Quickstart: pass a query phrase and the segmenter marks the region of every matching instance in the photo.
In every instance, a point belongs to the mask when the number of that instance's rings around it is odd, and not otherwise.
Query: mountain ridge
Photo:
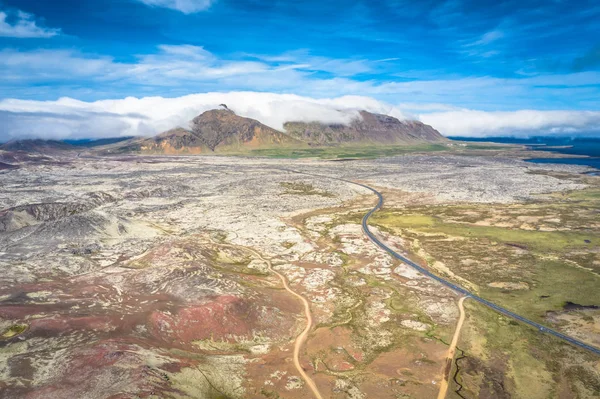
[[[432,127],[421,122],[413,120],[401,121],[391,116],[363,111],[359,111],[359,117],[346,124],[329,124],[318,122],[300,122],[292,121],[284,123],[284,132],[274,129],[254,119],[240,116],[223,105],[221,109],[208,110],[191,120],[189,129],[178,127],[161,133],[153,137],[135,139],[123,146],[112,149],[117,152],[130,152],[173,154],[189,154],[239,152],[256,149],[279,147],[293,147],[303,148],[319,146],[358,145],[410,145],[428,143],[441,143],[449,141]]]
[[[205,111],[191,120],[188,128],[176,127],[150,137],[135,137],[102,145],[89,147],[92,151],[107,154],[141,153],[148,154],[183,155],[221,153],[243,153],[254,149],[277,148],[302,148],[353,145],[410,145],[430,143],[443,143],[449,141],[432,127],[416,120],[401,120],[388,115],[373,113],[363,110],[358,112],[358,117],[345,124],[291,121],[283,123],[284,131],[276,130],[254,119],[238,115],[222,104],[222,108]],[[82,146],[76,146],[66,142],[38,139],[14,141],[0,145],[0,150],[48,153],[72,150],[80,151]]]
[[[284,123],[284,128],[287,134],[304,141],[311,145],[327,145],[348,143],[377,144],[413,144],[439,142],[448,141],[439,132],[432,127],[416,120],[408,120],[402,121],[392,116],[364,111],[359,112],[360,118],[353,119],[348,125],[340,124],[328,124],[317,122],[298,122],[292,121]]]
[[[61,151],[66,151],[76,149],[76,147],[63,141],[55,140],[33,139],[24,139],[20,140],[12,140],[0,145],[0,150],[8,152],[42,153],[45,153]]]

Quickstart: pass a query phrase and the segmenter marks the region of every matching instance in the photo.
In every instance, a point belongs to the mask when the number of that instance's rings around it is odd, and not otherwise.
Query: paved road
[[[379,199],[378,204],[364,216],[362,222],[362,227],[366,235],[378,246],[395,258],[398,259],[412,267],[421,273],[433,279],[450,288],[460,294],[467,296],[480,303],[496,311],[514,319],[522,322],[537,329],[541,332],[549,334],[565,341],[571,344],[594,353],[600,356],[600,349],[573,338],[519,315],[489,301],[484,299],[457,285],[436,275],[407,258],[397,253],[382,242],[373,234],[369,228],[368,221],[371,216],[383,206],[384,199],[381,193],[374,189],[368,186],[363,184],[341,179],[337,179],[365,188],[376,194]]]

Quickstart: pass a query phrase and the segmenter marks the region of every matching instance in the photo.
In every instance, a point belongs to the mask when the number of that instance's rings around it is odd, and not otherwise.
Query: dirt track
[[[465,318],[465,314],[463,302],[468,297],[461,297],[458,303],[458,306],[460,311],[460,315],[453,338],[449,347],[445,365],[443,377],[441,382],[440,387],[439,393],[437,399],[445,399],[449,385],[449,377],[452,366],[453,361],[455,354],[458,341],[462,327]]]
[[[290,288],[286,278],[281,274],[273,269],[271,261],[262,257],[260,254],[253,250],[245,248],[262,260],[268,264],[268,270],[278,276],[286,290],[297,298],[303,303],[305,316],[307,320],[306,326],[300,335],[296,338],[294,348],[293,361],[296,368],[303,379],[310,388],[316,399],[323,399],[316,385],[310,376],[308,376],[300,364],[299,357],[300,351],[307,338],[309,332],[313,325],[313,321],[309,303],[304,297],[294,291]]]

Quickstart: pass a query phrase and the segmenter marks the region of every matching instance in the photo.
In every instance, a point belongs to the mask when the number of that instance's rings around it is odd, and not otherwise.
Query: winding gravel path
[[[309,387],[313,393],[314,397],[318,399],[323,399],[323,397],[319,391],[315,383],[309,375],[305,372],[300,363],[299,358],[300,352],[302,347],[306,341],[308,335],[313,325],[313,320],[308,300],[291,289],[286,278],[281,274],[273,269],[271,261],[262,257],[259,253],[249,248],[245,247],[243,248],[252,253],[261,260],[267,263],[270,272],[278,276],[284,287],[284,289],[301,301],[304,307],[304,311],[307,321],[306,326],[302,332],[296,338],[294,347],[293,360],[295,367],[305,382]],[[230,245],[221,245],[225,247]]]
[[[294,349],[293,360],[296,368],[317,399],[323,399],[314,381],[306,374],[299,361],[299,357],[300,351],[306,340],[309,332],[313,325],[313,321],[309,303],[305,298],[291,289],[288,284],[287,280],[284,276],[273,269],[270,260],[265,260],[268,265],[269,271],[277,275],[280,279],[285,289],[300,300],[304,306],[304,311],[307,321],[305,329],[302,332],[296,339]]]

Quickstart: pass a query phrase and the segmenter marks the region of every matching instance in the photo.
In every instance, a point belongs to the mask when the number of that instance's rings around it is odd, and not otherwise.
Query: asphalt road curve
[[[436,275],[407,258],[399,254],[387,246],[374,235],[369,228],[368,221],[371,216],[383,206],[384,199],[381,193],[374,189],[364,184],[343,180],[345,181],[360,186],[369,190],[376,194],[379,199],[377,205],[366,214],[362,220],[362,227],[366,235],[378,246],[395,258],[400,260],[428,277],[433,279],[450,288],[460,294],[467,296],[480,303],[504,315],[524,323],[535,328],[540,332],[549,334],[576,346],[600,355],[600,349],[573,338],[526,318],[514,313],[509,310],[484,299],[455,284]]]

